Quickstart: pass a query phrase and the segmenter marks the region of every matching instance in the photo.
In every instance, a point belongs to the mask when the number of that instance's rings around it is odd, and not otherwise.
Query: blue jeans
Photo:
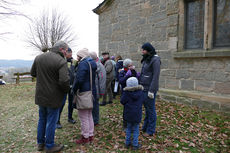
[[[40,144],[45,144],[48,149],[53,147],[54,145],[54,141],[56,125],[58,117],[59,110],[57,107],[57,109],[45,107],[39,106],[39,117],[37,131],[37,143]]]
[[[137,147],[138,145],[139,129],[139,123],[133,123],[127,122],[126,136],[126,140],[125,144],[128,145],[132,144],[131,143],[131,136],[133,132],[133,138],[132,145]]]
[[[155,105],[156,93],[154,93],[154,99],[149,98],[148,95],[148,91],[144,91],[144,97],[145,101],[144,99],[145,115],[144,124],[142,130],[143,131],[149,134],[150,135],[154,134],[155,132],[157,117],[156,111],[155,109]]]
[[[94,125],[99,123],[99,101],[98,103],[99,99],[95,98],[94,99],[93,104],[92,115],[93,117]]]

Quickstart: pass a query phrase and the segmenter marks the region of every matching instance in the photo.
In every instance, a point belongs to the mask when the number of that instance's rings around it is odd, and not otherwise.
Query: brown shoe
[[[82,135],[80,139],[76,140],[76,144],[85,144],[89,142],[89,138],[86,138]]]
[[[43,151],[45,148],[45,144],[38,144],[37,147],[37,151]]]
[[[152,136],[154,136],[147,133],[143,133],[142,135],[147,138]]]
[[[60,144],[55,144],[52,148],[48,149],[46,147],[46,153],[52,153],[61,151],[64,147],[64,145]]]
[[[89,138],[89,142],[92,143],[94,138],[94,136],[90,136]]]

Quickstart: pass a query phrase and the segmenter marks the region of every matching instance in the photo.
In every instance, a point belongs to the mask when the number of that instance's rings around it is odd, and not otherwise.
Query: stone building
[[[230,112],[230,0],[104,0],[98,7],[93,10],[99,17],[99,49],[100,53],[104,51],[109,51],[111,55],[120,55],[124,58],[130,58],[134,60],[134,65],[140,69],[141,65],[141,46],[144,42],[148,42],[152,43],[161,59],[162,63],[161,67],[160,86],[159,97],[164,100],[172,102],[183,103],[220,111]]]

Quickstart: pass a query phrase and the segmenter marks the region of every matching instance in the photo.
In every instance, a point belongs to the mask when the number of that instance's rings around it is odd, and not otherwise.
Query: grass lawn
[[[230,116],[228,115],[211,111],[201,110],[197,108],[179,104],[157,101],[156,106],[158,116],[156,132],[156,135],[150,138],[145,138],[140,134],[139,139],[142,146],[141,150],[138,152],[156,152],[160,151],[165,152],[230,152]],[[12,85],[0,86],[0,152],[36,152],[36,129],[38,118],[38,106],[34,104],[35,83],[24,83],[19,85]],[[77,123],[73,125],[67,122],[67,103],[61,117],[62,129],[57,129],[56,132],[55,142],[65,144],[64,152],[131,152],[131,149],[124,149],[125,134],[122,129],[122,107],[117,98],[113,105],[112,104],[100,107],[100,126],[95,127],[95,140],[93,144],[81,145],[77,145],[74,143],[76,138],[79,138],[80,134],[80,122],[77,116],[77,111],[74,109],[74,119],[77,119]]]

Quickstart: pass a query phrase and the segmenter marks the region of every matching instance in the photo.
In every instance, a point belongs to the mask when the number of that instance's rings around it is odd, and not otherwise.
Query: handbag
[[[92,71],[91,64],[88,62],[90,70],[90,91],[81,92],[80,93],[78,89],[74,97],[73,103],[76,103],[76,107],[78,110],[91,109],[93,108],[93,101],[94,99],[92,91]]]

